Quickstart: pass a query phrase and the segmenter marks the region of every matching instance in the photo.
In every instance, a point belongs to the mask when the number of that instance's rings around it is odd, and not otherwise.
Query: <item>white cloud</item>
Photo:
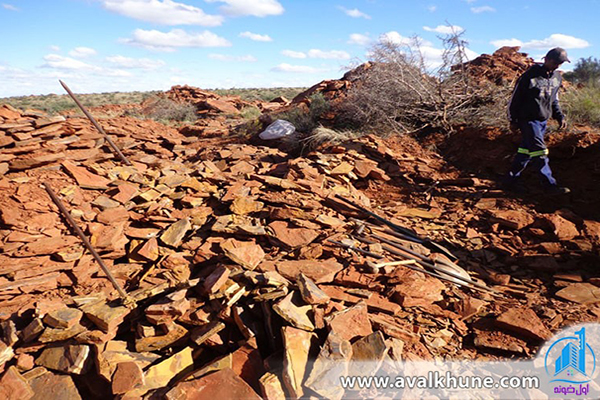
[[[133,33],[133,37],[126,39],[119,39],[122,43],[139,46],[153,50],[162,51],[175,51],[175,48],[182,47],[227,47],[232,45],[229,41],[209,31],[205,31],[198,33],[189,33],[181,29],[174,29],[168,32],[163,32],[155,30],[150,30],[136,29]]]
[[[497,47],[508,46],[519,46],[525,49],[549,49],[555,47],[562,47],[567,49],[586,48],[590,46],[589,42],[583,39],[567,35],[556,33],[558,34],[553,34],[544,39],[536,39],[526,42],[514,38],[510,39],[503,39],[492,41],[491,44]]]
[[[344,7],[341,6],[337,7],[344,12],[347,15],[354,18],[361,18],[370,19],[372,18],[368,15],[355,8],[356,9],[348,9]]]
[[[325,51],[317,49],[312,49],[307,52],[308,57],[312,58],[329,59],[349,59],[350,55],[344,51],[333,50],[329,51]]]
[[[137,59],[118,55],[112,56],[106,57],[106,60],[110,63],[122,68],[151,70],[157,69],[167,64],[162,60],[156,60],[145,58],[141,58]]]
[[[54,52],[58,52],[62,49],[58,46],[54,45],[50,45],[49,48],[49,49]]]
[[[218,2],[227,4],[220,7],[220,10],[227,15],[234,16],[248,16],[263,17],[271,15],[281,15],[284,11],[283,6],[276,0],[204,0],[210,3]]]
[[[232,62],[256,62],[257,60],[254,56],[250,55],[240,56],[236,56],[221,54],[217,54],[213,53],[208,55],[208,58],[221,61]]]
[[[427,7],[427,10],[430,12],[435,12],[437,10],[437,6],[435,5],[431,5]]]
[[[20,11],[20,9],[15,6],[14,6],[10,4],[3,3],[2,6],[5,9],[11,11]]]
[[[488,6],[483,6],[479,7],[473,7],[472,6],[471,11],[476,14],[487,12],[495,12],[496,10],[495,8]]]
[[[322,72],[318,69],[313,67],[308,66],[296,65],[291,65],[286,63],[282,63],[274,67],[270,70],[278,72],[302,73],[315,73]]]
[[[243,37],[248,38],[254,41],[271,42],[273,39],[268,35],[263,35],[250,32],[247,31],[240,33],[239,37]]]
[[[402,36],[402,35],[395,31],[390,31],[380,36],[380,40],[383,41],[389,42],[395,44],[405,46],[409,45],[411,43],[411,39],[407,37]]]
[[[104,7],[109,10],[128,17],[157,24],[168,25],[186,25],[217,26],[221,25],[224,19],[221,15],[209,15],[199,8],[170,0],[102,0]]]
[[[524,43],[523,46],[524,47],[536,49],[543,49],[555,47],[559,46],[560,47],[573,49],[574,48],[585,48],[591,46],[586,40],[567,35],[556,33],[558,34],[553,34],[546,38],[541,40],[534,40]]]
[[[68,53],[73,57],[78,58],[83,58],[95,55],[97,54],[96,50],[92,48],[86,47],[77,47],[72,50]]]
[[[131,72],[123,70],[117,69],[99,69],[99,74],[104,76],[111,77],[130,77],[134,75]]]
[[[285,50],[281,51],[281,53],[282,55],[293,58],[302,59],[307,58],[307,55],[304,53],[291,50]]]
[[[515,38],[510,38],[512,39],[502,39],[489,42],[493,45],[498,48],[506,46],[514,47],[515,46],[523,46],[523,42]]]
[[[55,54],[49,54],[43,57],[46,62],[41,66],[47,68],[68,69],[73,70],[88,69],[92,69],[96,68],[92,65],[88,64],[76,59]]]
[[[456,34],[461,32],[465,30],[461,26],[455,25],[438,25],[437,27],[433,28],[426,26],[422,27],[425,31],[434,32],[442,34]]]
[[[366,45],[370,43],[371,41],[370,37],[367,35],[360,34],[356,33],[350,35],[349,40],[346,42],[349,44]]]

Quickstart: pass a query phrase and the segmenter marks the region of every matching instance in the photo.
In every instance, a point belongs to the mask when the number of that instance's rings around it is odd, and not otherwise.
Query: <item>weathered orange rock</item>
[[[286,397],[285,393],[282,386],[281,381],[277,375],[271,372],[267,372],[261,377],[260,382],[261,391],[262,397],[266,400],[274,400],[285,399]]]
[[[212,373],[191,381],[185,381],[178,384],[166,394],[166,399],[171,400],[189,400],[212,399],[237,399],[260,400],[260,398],[254,390],[230,368],[225,368],[216,372]]]
[[[134,185],[126,183],[117,185],[117,191],[112,197],[113,199],[118,201],[122,203],[125,203],[133,199],[139,192],[138,187]]]
[[[34,396],[34,392],[28,382],[20,374],[16,367],[12,366],[0,377],[0,398],[7,400],[29,400]]]
[[[266,270],[271,270],[276,269],[281,275],[290,280],[295,280],[299,272],[302,273],[317,284],[332,282],[336,274],[344,267],[335,260],[333,258],[325,260],[297,260],[281,261],[276,263],[268,262],[263,262],[259,268]]]
[[[206,278],[202,286],[204,291],[209,294],[213,294],[217,292],[225,283],[229,277],[230,271],[229,269],[223,266],[219,266]]]
[[[496,323],[498,326],[509,330],[529,339],[540,340],[548,340],[552,335],[551,331],[546,327],[533,310],[526,308],[512,308],[502,314],[497,318]]]
[[[312,242],[319,236],[319,232],[311,229],[293,227],[288,223],[284,221],[275,221],[267,226],[273,231],[273,236],[276,240],[293,249],[309,245]]]
[[[105,178],[98,175],[94,174],[83,167],[78,166],[73,163],[69,161],[64,161],[62,165],[74,178],[81,187],[89,189],[107,189],[111,181]]]
[[[252,242],[244,242],[233,239],[229,239],[222,243],[221,242],[221,247],[227,257],[233,261],[247,269],[252,270],[262,261],[265,255],[262,247]]]
[[[54,310],[45,315],[44,322],[51,327],[56,328],[60,328],[67,329],[72,327],[78,324],[80,320],[83,315],[83,312],[77,309],[73,308],[64,308],[62,309]]]
[[[555,214],[550,214],[543,217],[544,223],[548,224],[552,232],[558,240],[569,240],[579,235],[579,232],[575,224],[559,215]]]
[[[581,304],[589,304],[596,303],[600,302],[600,287],[596,286],[591,283],[574,283],[557,292],[556,296],[566,300]]]
[[[249,340],[241,347],[232,353],[232,370],[256,391],[260,391],[259,378],[265,373],[264,362],[262,358],[255,339],[253,338]]]
[[[373,332],[368,316],[366,303],[362,302],[354,306],[328,315],[325,319],[329,328],[330,332],[335,332],[338,336],[344,340],[351,340],[369,335]]]
[[[300,398],[304,393],[303,384],[311,355],[315,353],[318,347],[318,341],[315,333],[287,326],[283,326],[281,331],[284,345],[284,356],[282,376],[287,391],[291,397]]]
[[[519,230],[524,228],[530,225],[535,221],[534,217],[529,213],[523,211],[517,210],[493,210],[491,220],[504,226],[513,229]]]
[[[112,378],[112,390],[113,394],[120,394],[125,393],[136,388],[136,387],[144,385],[145,382],[143,372],[139,364],[133,361],[123,362],[118,364]]]
[[[96,217],[97,221],[109,225],[118,222],[128,221],[129,217],[129,213],[123,206],[117,206],[119,207],[110,208],[103,211],[99,213]]]
[[[186,295],[187,290],[180,290],[170,294],[160,301],[146,308],[145,313],[147,320],[154,324],[159,324],[171,321],[185,314],[189,309],[191,304]]]
[[[73,400],[80,400],[82,399],[71,377],[72,376],[55,374],[48,371],[42,371],[42,373],[34,376],[28,380],[31,387],[34,392],[34,398],[39,399],[50,399]]]

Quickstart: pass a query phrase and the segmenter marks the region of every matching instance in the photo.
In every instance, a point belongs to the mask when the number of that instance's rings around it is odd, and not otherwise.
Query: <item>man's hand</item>
[[[517,122],[511,121],[510,124],[510,131],[514,134],[516,134],[520,132],[519,124]]]
[[[566,118],[561,119],[563,120],[558,121],[559,127],[558,126],[558,131],[559,131],[563,130],[567,128],[567,122]]]

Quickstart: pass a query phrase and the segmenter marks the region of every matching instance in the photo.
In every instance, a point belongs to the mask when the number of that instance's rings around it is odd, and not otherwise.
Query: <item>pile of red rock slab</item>
[[[480,82],[488,82],[499,86],[504,85],[512,86],[523,72],[534,64],[534,60],[525,53],[519,52],[520,46],[513,47],[505,46],[497,50],[491,55],[483,54],[476,58],[459,66],[453,67],[454,70],[465,69],[469,76]]]
[[[274,99],[272,102],[250,102],[244,101],[238,96],[221,96],[213,92],[203,90],[196,87],[185,85],[178,85],[172,87],[169,91],[165,92],[164,96],[169,99],[178,102],[193,104],[196,108],[200,117],[220,115],[239,116],[240,112],[247,107],[256,107],[262,109],[278,108],[283,104],[287,103],[287,99],[281,98]]]
[[[473,196],[489,184],[474,177],[463,177],[434,153],[405,138],[397,144],[370,135],[330,149],[295,158],[274,148],[186,137],[162,124],[123,117],[99,121],[133,165],[122,165],[88,121],[78,118],[51,117],[0,106],[0,393],[0,397],[9,399],[52,398],[186,399],[199,398],[373,398],[373,391],[341,388],[338,377],[355,374],[360,361],[372,361],[387,373],[402,374],[398,361],[462,358],[493,359],[508,355],[526,357],[571,317],[589,321],[600,313],[593,305],[600,296],[599,281],[575,270],[559,271],[564,262],[575,267],[581,259],[553,259],[562,246],[591,243],[598,226],[587,220],[576,226],[568,214],[535,215],[524,210],[511,212],[500,200]],[[440,257],[423,246],[360,223],[368,216],[338,200],[340,195],[396,223],[450,247],[473,280],[492,289],[480,292],[435,277],[405,256],[390,253],[379,239],[364,245],[356,237],[386,237],[435,265]],[[42,186],[51,187],[128,296],[123,300]],[[535,275],[547,271],[561,290],[550,299],[543,284],[523,275],[506,273],[524,256]],[[520,239],[530,234],[549,236],[535,255]]]

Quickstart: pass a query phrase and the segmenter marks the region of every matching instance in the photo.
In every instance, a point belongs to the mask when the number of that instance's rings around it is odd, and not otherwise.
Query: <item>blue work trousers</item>
[[[543,185],[547,187],[556,186],[556,181],[552,174],[548,157],[548,150],[544,141],[547,125],[547,121],[524,121],[519,123],[520,130],[522,134],[522,141],[515,157],[508,175],[508,183],[514,183],[521,175],[529,163],[539,173]]]

